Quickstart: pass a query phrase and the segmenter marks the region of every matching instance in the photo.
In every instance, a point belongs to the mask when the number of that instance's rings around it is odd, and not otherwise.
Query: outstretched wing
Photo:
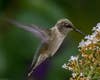
[[[18,27],[23,29],[32,33],[36,36],[42,40],[42,42],[48,42],[49,37],[47,33],[46,34],[46,30],[44,30],[35,25],[31,24],[33,25],[25,25],[18,22],[14,20],[8,19],[5,20],[9,22],[12,24],[16,25]]]

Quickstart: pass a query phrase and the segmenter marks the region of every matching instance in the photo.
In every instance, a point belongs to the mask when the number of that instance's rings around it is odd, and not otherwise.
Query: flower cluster
[[[92,31],[94,32],[90,35],[85,36],[84,40],[83,40],[80,42],[78,47],[80,54],[77,56],[75,57],[73,56],[72,55],[67,64],[65,62],[64,65],[61,67],[67,69],[71,71],[72,71],[72,78],[71,76],[70,80],[100,80],[100,24],[99,22],[96,27],[93,27]]]

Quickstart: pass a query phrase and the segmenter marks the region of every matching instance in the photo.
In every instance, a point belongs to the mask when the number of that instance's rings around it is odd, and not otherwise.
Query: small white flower
[[[84,39],[90,40],[94,40],[92,39],[96,36],[94,35],[89,35],[84,37],[86,38]]]
[[[97,29],[94,31],[99,31],[100,33],[100,23],[98,23],[96,27]]]
[[[100,23],[97,23],[96,27],[93,27],[92,31],[100,31]]]
[[[91,37],[92,36],[89,35],[85,36],[85,39],[90,39]]]
[[[71,67],[67,67],[68,70],[73,71],[73,68]]]
[[[78,75],[76,73],[72,73],[72,77],[74,78]]]
[[[91,36],[94,37],[99,33],[96,31],[94,32],[93,32]]]
[[[93,69],[93,66],[90,66],[91,69]]]
[[[79,44],[78,48],[81,47],[85,47],[85,41],[83,39]]]
[[[83,76],[83,73],[81,71],[80,76]]]
[[[97,28],[95,27],[93,27],[92,31],[96,31]]]
[[[99,24],[98,22],[96,27],[100,29],[100,22]]]
[[[96,42],[100,41],[99,39],[95,38],[93,39],[93,43],[98,43]]]
[[[81,46],[81,48],[86,46],[90,44],[91,44],[92,40],[85,40],[87,41],[82,40],[79,44],[78,48],[80,48]],[[85,38],[90,38],[88,36]]]
[[[97,48],[95,49],[100,50],[100,47],[98,46],[95,47]]]
[[[90,40],[86,40],[88,41],[85,41],[85,46],[89,45],[90,43],[91,45],[91,41]]]
[[[65,62],[62,66],[62,68],[66,69],[67,67],[67,66]]]
[[[71,61],[78,60],[78,56],[70,56],[72,57],[68,60]]]
[[[100,32],[100,31],[99,27],[96,31]]]

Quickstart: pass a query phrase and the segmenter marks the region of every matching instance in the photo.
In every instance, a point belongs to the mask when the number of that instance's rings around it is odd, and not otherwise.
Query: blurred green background
[[[10,18],[16,20],[19,22],[25,23],[28,24],[34,24],[44,28],[49,28],[55,25],[56,21],[62,18],[67,18],[71,20],[75,26],[85,33],[88,34],[92,33],[91,32],[92,27],[94,27],[99,21],[100,23],[100,0],[0,0],[0,80],[26,80],[26,74],[28,71],[33,58],[33,56],[40,42],[35,36],[30,33],[18,28],[17,27],[6,22],[1,19],[5,17]],[[78,44],[84,36],[81,35],[75,32],[71,32],[65,40],[63,44],[55,56],[51,58],[46,62],[44,63],[44,67],[36,71],[36,73],[34,73],[36,78],[35,80],[69,80],[67,79],[71,76],[70,72],[63,69],[60,67],[71,57],[69,56],[78,54],[78,50],[77,48]],[[41,73],[38,71],[42,69],[43,75],[42,73],[42,77],[39,73]],[[44,69],[44,73],[43,71]]]

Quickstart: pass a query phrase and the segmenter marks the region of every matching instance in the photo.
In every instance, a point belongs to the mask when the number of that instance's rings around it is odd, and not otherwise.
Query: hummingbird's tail
[[[42,62],[46,60],[48,57],[46,54],[40,54],[38,58],[38,60],[37,58],[35,62],[33,59],[34,63],[32,62],[31,68],[32,67],[31,71],[28,73],[28,77],[30,77],[32,74],[35,68],[39,66]]]

